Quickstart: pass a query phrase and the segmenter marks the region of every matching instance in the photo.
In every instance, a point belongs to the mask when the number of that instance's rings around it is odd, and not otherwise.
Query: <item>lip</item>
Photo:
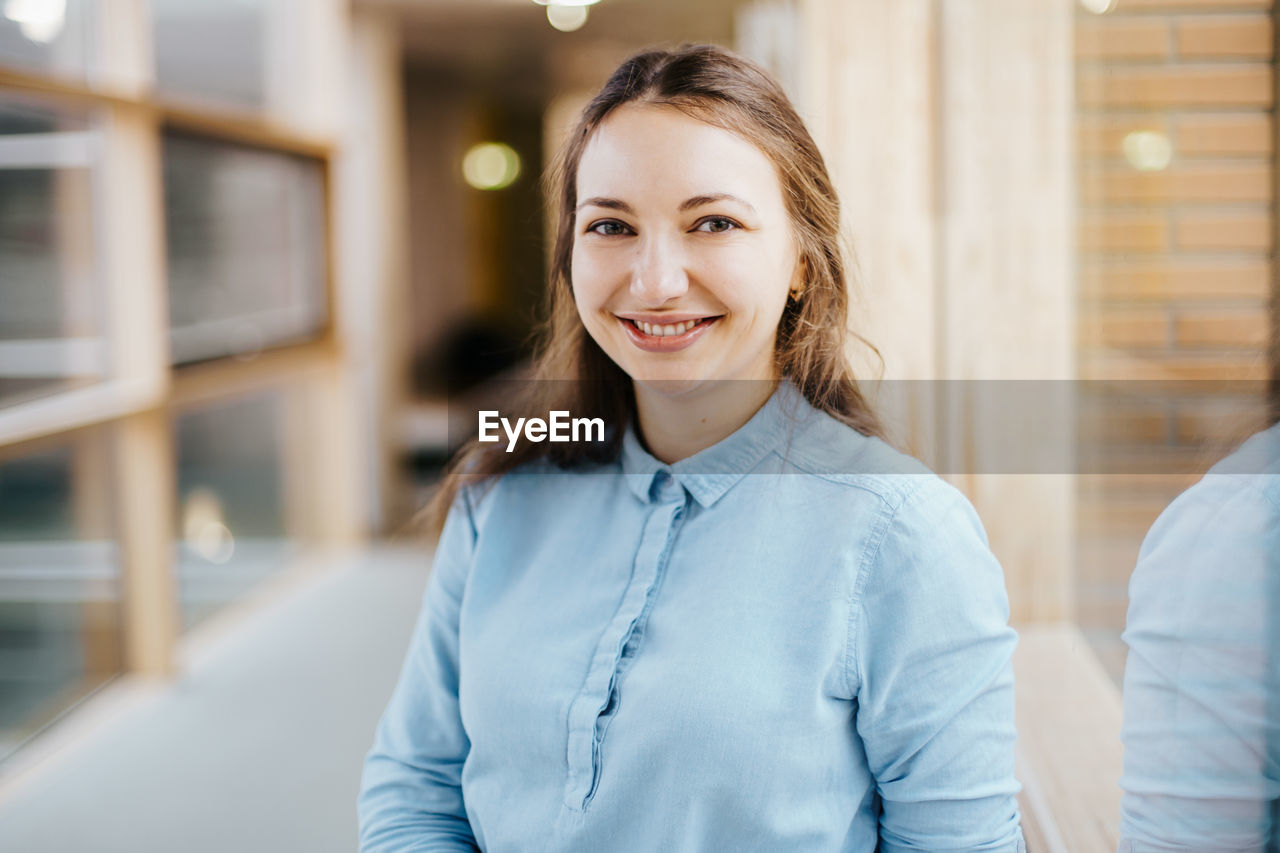
[[[675,352],[689,347],[722,317],[717,316],[697,315],[616,315],[631,342],[640,349],[649,352]],[[643,333],[630,321],[634,319],[651,323],[655,321],[646,318],[659,316],[663,325],[707,318],[682,334],[669,336],[654,336]]]

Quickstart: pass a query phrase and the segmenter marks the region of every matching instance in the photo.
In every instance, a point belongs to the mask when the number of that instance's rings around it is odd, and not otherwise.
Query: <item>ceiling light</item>
[[[24,37],[34,42],[45,44],[52,42],[63,30],[66,19],[66,0],[5,0],[3,16],[18,25]]]
[[[556,3],[546,6],[546,12],[548,21],[552,27],[563,32],[573,32],[584,26],[588,18],[588,7],[584,5],[564,5]]]

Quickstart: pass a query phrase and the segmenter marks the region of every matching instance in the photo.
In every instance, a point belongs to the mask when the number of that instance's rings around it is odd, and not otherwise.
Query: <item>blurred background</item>
[[[882,352],[883,365],[854,354],[893,418],[899,441],[962,487],[978,507],[1005,571],[1016,626],[1023,823],[1031,850],[1114,850],[1118,822],[1120,695],[1127,585],[1142,537],[1160,510],[1230,446],[1262,426],[1275,314],[1275,11],[1272,0],[608,0],[591,5],[539,5],[529,0],[0,0],[0,848],[7,850],[354,850],[359,764],[396,675],[431,559],[409,524],[449,455],[448,398],[521,371],[545,281],[548,224],[538,179],[575,114],[620,60],[643,46],[705,40],[734,48],[772,69],[801,109],[837,180],[860,270],[852,322]],[[1046,422],[998,402],[1011,382],[1062,389],[1072,401]],[[1008,460],[1010,432],[1063,445],[1068,462],[1023,467]]]

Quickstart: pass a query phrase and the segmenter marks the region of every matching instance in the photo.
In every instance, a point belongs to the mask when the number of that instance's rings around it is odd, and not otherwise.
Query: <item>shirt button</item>
[[[672,476],[666,471],[661,470],[656,473],[652,483],[650,493],[653,498],[664,497],[669,498],[675,493],[677,486]]]

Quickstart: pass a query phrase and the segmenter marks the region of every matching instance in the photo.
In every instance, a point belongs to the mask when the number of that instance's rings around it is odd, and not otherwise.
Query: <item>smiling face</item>
[[[631,103],[618,108],[601,123],[584,151],[578,169],[571,279],[578,312],[591,338],[634,380],[686,392],[706,381],[728,379],[777,379],[773,347],[788,291],[797,281],[797,250],[777,171],[765,154],[741,137],[665,106]]]

